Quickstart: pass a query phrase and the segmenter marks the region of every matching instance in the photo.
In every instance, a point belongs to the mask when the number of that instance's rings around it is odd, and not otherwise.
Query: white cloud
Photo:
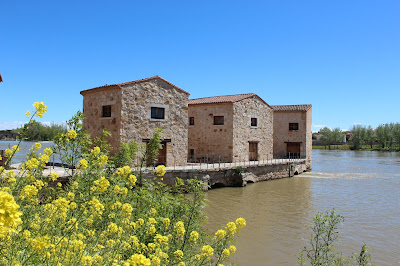
[[[327,126],[325,125],[314,125],[313,123],[312,127],[315,128],[322,128]]]
[[[354,121],[352,125],[354,126],[359,125],[363,125],[363,123],[355,122]]]
[[[13,121],[11,122],[0,122],[0,130],[14,129],[20,127],[27,122],[19,121]]]

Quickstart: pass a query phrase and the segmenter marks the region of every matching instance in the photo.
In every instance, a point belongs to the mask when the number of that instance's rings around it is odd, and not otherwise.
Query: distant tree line
[[[347,132],[342,131],[338,128],[330,129],[326,127],[323,128],[318,132],[321,136],[319,140],[322,145],[331,147],[331,145],[338,145],[343,144],[343,141],[346,134],[350,134],[350,138],[348,140],[351,149],[360,149],[393,150],[400,150],[400,123],[387,123],[379,125],[375,130],[370,126],[359,125],[355,125]]]
[[[57,134],[62,133],[67,131],[67,129],[66,125],[60,125],[53,123],[52,122],[49,126],[33,120],[29,125],[29,127],[27,123],[20,128],[13,130],[15,132],[20,134],[20,138],[24,140],[31,141],[52,141]]]

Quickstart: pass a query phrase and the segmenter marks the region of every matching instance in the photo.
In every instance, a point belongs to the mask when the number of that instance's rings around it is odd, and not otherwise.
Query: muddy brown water
[[[211,232],[223,227],[228,222],[244,216],[248,224],[240,233],[236,244],[238,251],[230,260],[238,265],[297,265],[298,255],[307,243],[310,235],[307,225],[311,223],[316,212],[336,208],[345,218],[344,223],[339,227],[340,239],[336,249],[345,256],[359,252],[364,241],[369,247],[374,265],[400,265],[400,153],[390,152],[313,150],[313,170],[295,177],[251,184],[243,188],[222,188],[211,190],[205,195],[209,206],[205,208],[209,221],[206,228]]]

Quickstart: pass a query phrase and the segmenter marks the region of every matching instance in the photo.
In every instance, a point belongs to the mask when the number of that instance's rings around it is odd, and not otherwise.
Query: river
[[[208,230],[213,231],[223,227],[228,222],[244,216],[248,224],[240,233],[236,245],[238,249],[231,261],[240,265],[296,265],[298,255],[309,241],[310,231],[307,227],[316,212],[334,208],[345,217],[344,223],[339,227],[340,241],[335,247],[346,256],[360,251],[362,244],[366,243],[372,256],[372,262],[376,265],[400,265],[400,153],[389,152],[313,150],[313,158],[312,171],[290,178],[251,184],[243,188],[223,188],[211,190],[206,195],[208,206],[206,212],[209,219]]]
[[[31,147],[37,142],[26,141],[22,141],[19,148],[19,152],[16,153],[11,162],[12,163],[18,163],[22,161],[26,160],[26,156],[30,151]],[[18,144],[20,142],[18,141],[9,141],[1,140],[0,143],[0,150],[4,150]],[[55,144],[51,141],[39,141],[40,144],[41,142],[41,149],[37,152],[42,153],[45,148],[51,147]],[[50,159],[51,163],[54,159],[55,162],[60,162],[59,157],[57,154],[53,154]]]
[[[296,265],[298,254],[308,242],[311,231],[307,228],[316,212],[335,208],[346,218],[339,230],[341,240],[337,245],[337,250],[342,252],[346,256],[359,251],[364,241],[368,245],[374,265],[400,265],[400,153],[390,152],[313,150],[313,158],[312,171],[290,178],[250,184],[243,188],[222,188],[210,190],[206,195],[208,206],[206,210],[209,221],[207,228],[211,232],[224,227],[226,223],[240,217],[245,217],[248,226],[241,230],[237,244],[237,253],[232,256],[232,261],[238,265]],[[22,161],[34,142],[23,142],[14,162]],[[14,141],[0,141],[0,149],[5,149],[18,143]],[[51,142],[41,142],[43,149],[54,144]]]

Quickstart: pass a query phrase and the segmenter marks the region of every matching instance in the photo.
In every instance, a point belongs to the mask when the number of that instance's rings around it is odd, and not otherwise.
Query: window
[[[194,125],[194,117],[189,117],[189,125]]]
[[[214,125],[224,125],[224,116],[214,116]]]
[[[151,118],[154,119],[164,119],[165,117],[165,108],[155,107],[151,107]]]
[[[111,105],[105,105],[107,106],[102,106],[102,117],[111,117]]]
[[[289,123],[289,130],[292,131],[298,130],[298,123]]]
[[[253,127],[257,127],[257,118],[251,118],[251,126]]]

